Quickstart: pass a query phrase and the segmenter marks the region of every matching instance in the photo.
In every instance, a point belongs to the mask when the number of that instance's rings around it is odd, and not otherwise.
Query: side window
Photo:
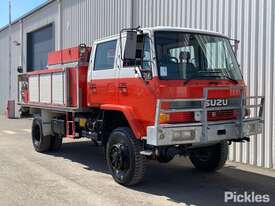
[[[94,66],[94,70],[99,70],[112,69],[114,68],[114,64],[116,51],[117,40],[113,40],[113,41],[106,42],[98,44],[97,44],[96,48],[95,61]]]
[[[146,69],[150,68],[151,66],[151,55],[150,44],[150,40],[148,36],[145,36],[144,43],[144,47],[143,62],[143,68]]]

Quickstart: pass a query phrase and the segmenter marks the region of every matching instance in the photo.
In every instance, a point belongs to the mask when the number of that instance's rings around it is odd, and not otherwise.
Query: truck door
[[[146,69],[152,69],[152,59],[150,47],[150,40],[147,34],[142,37],[143,38],[142,43],[143,48],[140,48],[140,43],[138,42],[137,49],[137,60],[134,62],[128,62],[126,63],[121,61],[121,68],[119,69],[118,90],[119,104],[131,107],[134,111],[135,117],[141,125],[146,125],[154,119],[155,105],[155,100],[154,102],[155,94],[155,89],[154,78],[147,80],[143,79],[140,72],[139,68]],[[142,36],[138,36],[138,41],[140,41]]]
[[[118,100],[117,91],[117,81],[118,67],[116,63],[117,62],[116,58],[117,48],[117,39],[101,42],[95,44],[95,49],[92,55],[92,60],[90,64],[88,79],[88,106],[106,104],[104,103],[112,104],[116,104]]]

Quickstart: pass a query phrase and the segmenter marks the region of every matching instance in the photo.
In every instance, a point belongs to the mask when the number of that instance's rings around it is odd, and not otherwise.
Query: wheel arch
[[[130,127],[134,134],[137,139],[141,139],[142,137],[142,128],[140,124],[137,120],[135,116],[132,108],[128,106],[115,105],[111,105],[107,104],[109,105],[101,105],[101,107],[100,107],[104,112],[104,120],[103,120],[105,126],[104,127],[104,129],[106,128],[105,125],[106,126],[110,125],[110,121],[111,121],[111,123],[114,118],[116,120],[114,124],[112,124],[112,128],[110,129],[114,129],[117,127],[125,126]],[[109,128],[109,132],[111,132],[110,130]]]

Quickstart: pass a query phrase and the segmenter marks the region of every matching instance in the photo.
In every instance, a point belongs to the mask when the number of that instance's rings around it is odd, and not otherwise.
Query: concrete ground
[[[67,141],[63,144],[62,150],[58,153],[40,154],[33,150],[30,135],[31,119],[6,120],[3,116],[0,116],[0,205],[7,206],[23,205],[26,206],[37,205],[41,206],[48,205],[75,205],[79,206],[84,205],[134,205],[146,205],[144,206],[154,205],[235,205],[232,203],[224,203],[224,191],[233,191],[239,193],[250,192],[254,191],[259,194],[269,194],[271,199],[270,203],[265,205],[275,205],[275,171],[256,168],[229,162],[224,169],[214,174],[206,174],[196,171],[192,166],[189,161],[184,158],[178,158],[167,164],[160,164],[156,162],[149,162],[145,179],[143,183],[135,187],[127,188],[116,184],[109,173],[105,163],[102,149],[93,146],[88,140],[75,142]]]

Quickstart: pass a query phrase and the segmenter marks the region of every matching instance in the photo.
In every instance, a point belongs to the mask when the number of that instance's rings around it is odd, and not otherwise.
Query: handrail
[[[239,86],[230,86],[228,87],[207,87],[203,89],[203,98],[189,98],[183,99],[185,98],[177,99],[157,99],[155,118],[155,126],[157,130],[160,125],[159,120],[161,111],[163,113],[191,112],[201,112],[201,118],[200,122],[203,128],[202,133],[202,142],[207,141],[208,111],[227,110],[239,110],[240,112],[237,119],[237,122],[240,126],[240,131],[242,128],[242,124],[245,117],[245,108],[254,108],[259,109],[258,115],[263,121],[264,103],[264,96],[244,96],[244,88]],[[240,97],[230,97],[226,99],[232,99],[236,98],[240,99],[240,106],[233,106],[211,107],[207,107],[208,95],[210,90],[240,90]],[[201,102],[200,106],[193,108],[187,108],[185,107],[169,109],[161,109],[162,103],[173,103],[175,102]],[[262,102],[249,105],[245,105],[245,99],[255,99],[256,101],[260,100]]]

